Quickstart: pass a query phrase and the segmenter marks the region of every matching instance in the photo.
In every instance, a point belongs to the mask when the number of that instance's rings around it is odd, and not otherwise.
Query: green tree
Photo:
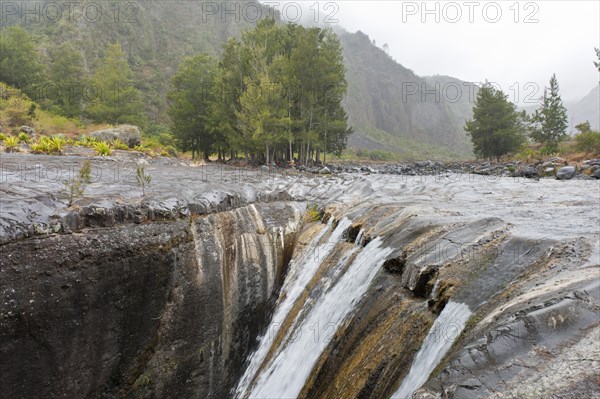
[[[555,75],[553,74],[550,80],[550,87],[545,89],[543,98],[541,108],[536,111],[532,118],[532,126],[531,137],[536,141],[544,145],[545,151],[553,152],[557,150],[559,143],[568,137],[566,132],[568,124],[568,118],[566,109],[559,94],[559,86]]]
[[[574,127],[578,130],[579,133],[583,133],[587,132],[591,130],[591,125],[589,121],[587,120],[584,122],[580,123]]]
[[[44,68],[39,55],[36,49],[31,35],[19,26],[13,26],[0,29],[0,80],[8,84],[19,88],[31,98],[37,98],[37,92],[38,86],[44,82]]]
[[[88,116],[94,121],[114,124],[127,123],[142,125],[144,120],[143,115],[140,91],[134,87],[131,70],[119,42],[107,46],[104,59],[91,80],[93,90],[95,95],[86,111]]]
[[[51,84],[51,98],[61,114],[68,117],[76,117],[80,115],[85,87],[83,60],[82,53],[68,43],[63,43],[54,47],[49,51],[50,59],[50,63],[48,77]]]
[[[498,159],[503,155],[517,150],[524,141],[523,128],[521,120],[523,115],[516,112],[516,106],[507,100],[508,96],[486,81],[478,92],[473,109],[473,118],[466,122],[465,130],[470,137],[473,144],[475,154],[480,157]]]
[[[202,153],[204,159],[208,159],[218,138],[215,127],[215,123],[212,115],[214,94],[214,86],[216,70],[216,63],[211,57],[205,54],[201,54],[196,56],[185,59],[172,79],[172,89],[168,95],[170,105],[168,112],[172,122],[172,130],[178,142],[179,148],[185,151],[192,151],[192,156]]]
[[[254,71],[261,71],[257,80],[245,79],[245,89],[240,98],[241,110],[236,112],[239,129],[243,134],[246,141],[252,143],[255,149],[263,147],[265,164],[270,165],[272,159],[271,152],[277,144],[281,145],[287,141],[290,120],[287,110],[287,104],[284,90],[281,83],[271,79],[265,56],[266,49],[262,47],[255,47],[252,51],[253,62],[252,67]]]

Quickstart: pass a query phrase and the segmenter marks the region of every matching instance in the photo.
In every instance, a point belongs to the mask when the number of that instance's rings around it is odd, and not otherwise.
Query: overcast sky
[[[359,0],[327,2],[327,1],[296,1],[303,9],[301,17],[332,25],[336,23],[350,32],[363,31],[381,47],[387,42],[392,57],[402,65],[411,69],[418,75],[448,75],[467,81],[480,82],[486,79],[497,83],[512,101],[522,104],[527,97],[536,98],[540,96],[552,73],[556,73],[564,101],[577,100],[588,94],[599,81],[599,75],[593,64],[595,54],[593,49],[600,46],[600,1],[519,1],[515,7],[516,1],[427,1],[424,6],[422,1],[369,1]],[[296,5],[281,1],[277,7],[288,20],[296,20]],[[425,8],[432,12],[426,15]]]

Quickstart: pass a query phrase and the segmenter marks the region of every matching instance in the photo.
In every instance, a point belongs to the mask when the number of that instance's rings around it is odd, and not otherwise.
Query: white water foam
[[[319,297],[315,298],[313,307],[308,310],[300,322],[296,321],[293,338],[277,354],[273,360],[257,379],[256,384],[251,391],[250,398],[294,398],[299,394],[317,360],[332,338],[334,333],[364,294],[386,258],[393,250],[381,247],[381,238],[376,238],[363,248],[349,267],[328,290],[323,290]],[[331,334],[314,334],[315,328],[319,329],[324,326],[331,326]]]
[[[319,243],[323,237],[331,228],[333,218],[331,218],[327,226],[315,237],[307,248],[301,255],[299,259],[290,262],[288,273],[281,291],[284,298],[277,306],[265,336],[261,337],[259,346],[250,358],[250,362],[243,375],[236,390],[237,397],[243,397],[247,391],[254,377],[264,360],[284,320],[296,301],[304,291],[318,269],[321,263],[329,254],[351,224],[351,220],[344,218],[339,221],[337,226],[325,243]]]
[[[394,399],[407,399],[412,398],[412,394],[427,381],[431,373],[452,346],[456,339],[462,332],[468,319],[472,313],[467,305],[455,302],[449,302],[435,321],[414,359],[410,371],[403,381],[400,387],[392,397]]]

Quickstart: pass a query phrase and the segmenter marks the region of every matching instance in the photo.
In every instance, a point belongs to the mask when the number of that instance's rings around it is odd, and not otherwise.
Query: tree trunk
[[[269,145],[267,144],[265,145],[266,149],[265,153],[266,157],[266,165],[270,168],[271,166],[269,160]]]

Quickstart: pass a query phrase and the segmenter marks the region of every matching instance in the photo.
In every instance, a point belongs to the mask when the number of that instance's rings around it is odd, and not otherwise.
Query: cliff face
[[[167,222],[84,230],[78,233],[14,242],[2,246],[0,291],[3,299],[1,311],[1,367],[4,395],[15,398],[46,397],[194,397],[201,391],[203,397],[224,398],[240,372],[244,359],[264,325],[293,248],[295,234],[300,225],[300,213],[296,206],[282,203],[267,205],[251,205],[230,211]]]

